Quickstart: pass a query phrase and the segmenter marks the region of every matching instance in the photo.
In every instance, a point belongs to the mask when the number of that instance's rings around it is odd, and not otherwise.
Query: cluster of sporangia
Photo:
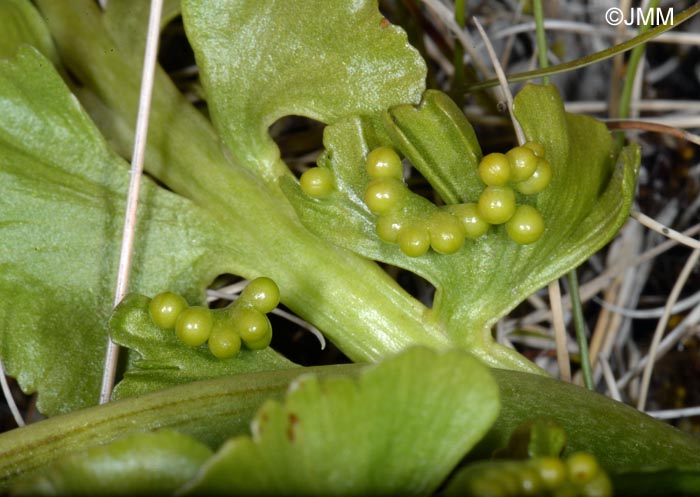
[[[515,147],[506,153],[492,153],[483,157],[478,167],[478,173],[485,186],[477,202],[447,205],[439,208],[428,208],[418,216],[406,215],[406,206],[411,203],[410,192],[403,179],[403,166],[400,158],[394,149],[384,146],[372,150],[367,157],[366,166],[370,181],[364,193],[364,201],[371,212],[377,215],[376,232],[381,239],[390,243],[396,243],[405,254],[414,257],[425,254],[430,248],[439,253],[446,254],[456,253],[467,239],[475,239],[485,234],[492,225],[505,225],[505,230],[511,239],[520,244],[531,244],[538,240],[544,231],[544,222],[537,209],[528,205],[517,205],[515,190],[524,195],[534,195],[545,189],[551,180],[551,168],[544,156],[544,146],[535,142],[528,142],[523,145]],[[302,175],[301,188],[308,195],[318,198],[327,197],[333,190],[333,179],[330,171],[322,168],[312,168]]]
[[[179,340],[192,347],[198,347],[206,343],[213,356],[222,359],[232,357],[238,353],[242,344],[252,351],[269,347],[272,337],[272,327],[266,314],[278,306],[280,296],[279,289],[274,281],[268,278],[262,277],[253,280],[244,288],[237,300],[224,309],[211,309],[200,306],[189,306],[183,297],[171,292],[165,292],[157,295],[149,302],[149,314],[155,325],[164,330],[174,330]]]
[[[486,496],[501,497],[532,496],[602,497],[610,497],[613,493],[611,481],[594,456],[586,452],[575,452],[564,460],[554,457],[539,457],[522,460],[497,460],[479,463],[467,468],[453,487],[445,492],[446,497],[457,495],[465,497],[482,497]]]

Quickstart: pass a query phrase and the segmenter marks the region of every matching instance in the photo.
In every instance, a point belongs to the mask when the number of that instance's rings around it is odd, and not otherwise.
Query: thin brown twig
[[[671,315],[671,311],[679,296],[681,291],[700,258],[700,249],[695,249],[689,257],[672,289],[665,307],[665,312],[658,322],[653,337],[648,356],[649,359],[644,369],[638,402],[637,409],[644,411],[646,404],[647,396],[654,364],[660,342]]]
[[[599,352],[601,351],[606,337],[610,334],[612,329],[616,329],[617,326],[614,327],[610,324],[615,320],[619,320],[619,315],[616,315],[603,306],[600,313],[599,313],[590,343],[589,354],[591,364],[596,365]],[[609,302],[614,301],[619,291],[620,284],[617,280],[604,292],[604,301]]]
[[[654,132],[669,135],[695,144],[700,146],[700,136],[676,127],[666,125],[642,120],[633,120],[609,119],[604,122],[610,130],[638,130],[650,132]]]
[[[568,337],[565,325],[562,307],[562,298],[558,279],[549,284],[548,289],[550,298],[550,302],[556,347],[557,357],[557,362],[560,373],[560,377],[563,381],[570,382],[572,378],[571,371],[570,360],[568,350]]]

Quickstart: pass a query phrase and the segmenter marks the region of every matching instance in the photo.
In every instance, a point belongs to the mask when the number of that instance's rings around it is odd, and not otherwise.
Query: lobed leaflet
[[[411,257],[418,257],[432,250],[441,254],[452,254],[460,250],[467,239],[474,240],[486,234],[492,225],[504,225],[506,234],[515,242],[525,245],[536,242],[544,232],[545,223],[537,209],[528,205],[518,205],[516,191],[523,195],[534,195],[542,191],[549,185],[552,175],[551,167],[545,158],[544,147],[539,143],[530,141],[505,153],[492,153],[483,157],[478,166],[478,175],[485,186],[478,198],[473,202],[438,206],[410,191],[403,179],[403,167],[401,157],[391,146],[380,146],[370,151],[366,157],[365,167],[369,181],[364,191],[363,200],[370,212],[377,216],[375,228],[379,238],[388,243],[397,244],[402,252]],[[327,168],[313,167],[301,176],[300,185],[305,195],[324,200],[334,189],[333,173]]]

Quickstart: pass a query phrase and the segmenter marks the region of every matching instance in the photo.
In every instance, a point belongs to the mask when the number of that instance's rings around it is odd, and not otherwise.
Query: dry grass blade
[[[114,301],[115,307],[123,298],[127,292],[130,273],[137,217],[138,202],[146,145],[155,69],[157,60],[158,42],[163,0],[152,0],[148,29],[136,127],[134,149],[131,164],[129,188],[125,212],[125,217]],[[119,352],[119,347],[108,338],[103,377],[100,395],[100,404],[108,402],[111,396],[115,378]]]
[[[555,19],[548,19],[544,21],[544,28],[548,31],[557,31],[615,38],[621,37],[627,40],[633,38],[638,35],[637,30],[626,30],[620,31],[608,26],[601,27],[581,22]],[[687,32],[683,33],[670,32],[666,32],[649,40],[649,43],[662,43],[692,45],[700,45],[700,34]],[[498,31],[492,35],[492,39],[497,39],[509,37],[523,33],[529,33],[534,32],[536,26],[534,22],[519,23]]]
[[[554,328],[557,356],[557,362],[560,373],[560,378],[564,381],[571,382],[571,368],[568,350],[568,336],[566,330],[562,306],[562,300],[559,281],[555,280],[549,284],[548,288],[552,315],[552,323]]]
[[[606,268],[601,274],[581,286],[581,301],[585,302],[591,299],[602,290],[606,288],[614,278],[629,269],[637,266],[653,259],[679,244],[678,240],[667,240],[642,254],[617,265]],[[521,326],[552,320],[552,314],[551,310],[536,310],[531,313],[519,319],[512,320],[508,322],[508,327],[515,327],[515,323]],[[682,234],[686,236],[691,236],[700,232],[700,223],[684,231]],[[567,295],[562,297],[562,307],[565,312],[571,308],[571,298]]]
[[[608,360],[606,358],[600,357],[598,361],[600,365],[603,372],[603,375],[611,397],[612,398],[618,401],[622,401],[622,397],[619,390],[616,385],[614,376]]]
[[[700,305],[693,309],[673,330],[665,336],[659,345],[655,353],[655,359],[657,360],[675,346],[687,333],[690,330],[700,322]],[[635,366],[625,373],[617,382],[618,388],[625,388],[630,382],[634,378],[645,368],[650,359],[648,355],[635,362]]]
[[[680,293],[692,271],[700,258],[700,249],[697,249],[692,252],[672,289],[665,307],[665,311],[658,323],[655,331],[648,355],[648,361],[644,369],[637,407],[640,411],[645,409],[650,381],[654,363],[658,348],[660,342],[671,315],[672,309],[676,302]]]
[[[491,73],[488,68],[474,48],[475,44],[468,32],[464,30],[455,22],[455,18],[453,12],[438,0],[424,0],[425,5],[446,25],[464,48],[464,49],[470,56],[474,65],[484,77],[489,77]]]
[[[662,317],[666,311],[666,307],[660,307],[640,310],[636,309],[629,309],[612,304],[605,300],[598,299],[594,297],[594,300],[607,310],[614,313],[627,317],[635,319],[649,319]],[[700,304],[700,290],[684,299],[677,301],[671,310],[671,314],[678,314],[688,310]]]
[[[486,33],[478,19],[474,16],[473,20],[484,42],[495,71],[506,102],[508,111],[510,115],[513,127],[520,145],[524,144],[526,140],[523,130],[513,113],[513,96],[509,88],[507,79],[493,47],[490,42]]]
[[[592,335],[589,352],[590,360],[592,365],[596,364],[598,359],[599,353],[610,336],[617,333],[619,329],[619,317],[614,314],[604,307],[600,313],[597,320]],[[605,292],[602,302],[606,302],[616,298],[619,294],[620,284],[616,279],[612,284]]]
[[[694,239],[668,227],[652,218],[644,214],[634,210],[632,210],[629,215],[646,227],[682,244],[695,249],[700,248],[700,241]]]
[[[648,411],[645,413],[658,419],[666,420],[687,417],[696,416],[700,416],[700,405],[695,407],[685,408],[664,410],[654,411]]]
[[[665,134],[688,141],[695,144],[700,145],[700,136],[675,127],[648,121],[636,120],[606,120],[605,122],[609,129],[628,130],[638,130],[654,132]]]
[[[6,402],[16,423],[20,427],[25,426],[25,423],[14,399],[9,385],[6,378],[4,369],[1,360],[0,362],[0,384]]]

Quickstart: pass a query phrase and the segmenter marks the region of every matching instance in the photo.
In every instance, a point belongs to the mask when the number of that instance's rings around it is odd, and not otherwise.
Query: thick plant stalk
[[[0,435],[0,489],[5,489],[19,476],[28,474],[70,454],[92,446],[109,442],[133,433],[145,432],[167,427],[195,437],[212,447],[220,445],[226,438],[247,432],[249,420],[265,399],[272,397],[281,397],[290,381],[302,373],[311,372],[316,368],[296,368],[288,370],[231,377],[212,381],[192,383],[146,395],[129,398],[55,417]]]
[[[54,461],[92,446],[109,442],[133,433],[169,428],[188,434],[215,448],[231,437],[248,433],[248,424],[259,406],[268,398],[281,398],[290,382],[301,374],[312,373],[324,377],[337,375],[356,374],[366,365],[352,364],[286,370],[228,377],[192,383],[79,411],[43,421],[0,435],[0,490],[6,490],[19,477],[39,470]],[[604,467],[614,470],[643,466],[656,467],[682,466],[688,469],[700,469],[700,443],[691,437],[630,407],[579,387],[539,375],[492,369],[501,393],[501,412],[494,426],[476,448],[474,455],[489,457],[494,449],[504,446],[513,430],[523,422],[541,416],[554,418],[565,428],[568,440],[567,452],[585,450],[594,453]],[[644,444],[639,441],[639,433],[644,433]]]

